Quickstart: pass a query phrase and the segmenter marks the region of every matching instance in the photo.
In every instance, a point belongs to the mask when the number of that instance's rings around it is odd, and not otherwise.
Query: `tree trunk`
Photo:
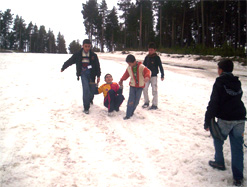
[[[175,44],[175,17],[172,17],[172,41],[171,42],[173,48]]]
[[[205,46],[205,33],[204,18],[204,6],[203,1],[205,0],[201,0],[201,12],[202,26],[202,42],[204,48]]]
[[[142,46],[142,3],[141,1],[140,12],[140,26],[139,39],[139,47],[141,50]]]
[[[226,39],[226,0],[224,2],[224,7],[223,12],[224,10],[223,15],[224,18],[223,23],[223,35],[222,39],[222,41],[223,39],[222,44],[225,43]]]
[[[185,18],[186,14],[185,13],[186,9],[184,6],[183,18],[182,27],[181,40],[181,46],[183,46],[184,35],[185,25]]]
[[[241,20],[240,13],[241,8],[240,5],[240,1],[238,1],[238,47],[237,45],[238,49],[240,47],[241,37],[241,26],[240,23],[241,25],[241,21],[240,18]]]
[[[112,34],[111,41],[111,48],[113,52],[114,50],[114,34]]]
[[[160,8],[160,48],[162,45],[162,5]]]
[[[201,32],[199,26],[200,22],[199,17],[199,7],[197,3],[196,2],[195,12],[196,10],[195,15],[197,23],[197,37],[196,35],[197,39],[196,44],[200,44],[201,42]]]

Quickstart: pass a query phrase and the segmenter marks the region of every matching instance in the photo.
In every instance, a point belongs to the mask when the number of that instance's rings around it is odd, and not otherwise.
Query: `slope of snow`
[[[31,186],[44,187],[64,186],[75,187],[130,187],[199,186],[203,187],[214,186],[232,186],[231,157],[229,140],[225,141],[224,150],[227,171],[217,171],[208,166],[208,161],[214,157],[214,151],[212,137],[203,128],[204,115],[206,108],[217,73],[217,63],[200,60],[195,62],[191,57],[173,58],[166,55],[161,56],[165,73],[165,81],[158,81],[159,91],[159,109],[155,111],[140,108],[144,101],[142,97],[134,115],[130,120],[124,120],[129,90],[128,81],[124,81],[124,92],[125,100],[122,105],[119,112],[112,117],[107,116],[107,110],[103,105],[103,95],[96,95],[89,115],[83,114],[81,82],[76,80],[75,71],[75,66],[71,66],[62,73],[60,71],[62,64],[72,55],[44,54],[9,54],[1,53],[0,58],[0,133],[0,181],[1,187]],[[118,82],[127,67],[125,60],[126,56],[118,52],[113,54],[109,53],[99,53],[102,73],[100,85],[104,83],[104,74],[109,73],[113,74],[114,81]],[[247,85],[246,68],[236,64],[234,73],[240,77],[244,93],[243,100],[247,107]],[[146,53],[132,52],[138,60],[143,60]],[[150,97],[152,98],[150,86]],[[247,172],[245,167],[245,177]]]

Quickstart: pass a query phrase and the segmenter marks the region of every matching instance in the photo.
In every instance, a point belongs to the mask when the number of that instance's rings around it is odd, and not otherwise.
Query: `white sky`
[[[56,38],[57,37],[59,30],[63,36],[64,35],[67,47],[73,40],[79,39],[81,43],[86,37],[83,21],[83,16],[81,13],[82,7],[82,3],[86,3],[88,0],[72,0],[68,1],[54,0],[44,0],[40,1],[34,0],[0,0],[0,10],[4,13],[7,9],[11,9],[11,13],[14,14],[13,17],[15,20],[16,15],[22,16],[22,17],[27,25],[32,21],[32,23],[37,25],[39,29],[40,25],[44,25],[47,32],[48,32],[49,28],[52,30]],[[117,7],[117,0],[106,0],[107,5],[110,10],[115,6]],[[99,0],[96,2],[101,3],[101,0]]]

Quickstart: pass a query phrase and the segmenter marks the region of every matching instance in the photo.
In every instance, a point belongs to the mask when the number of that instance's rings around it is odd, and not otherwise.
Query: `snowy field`
[[[36,54],[0,53],[0,187],[7,187],[199,187],[215,187],[232,186],[231,157],[229,140],[225,141],[224,151],[227,171],[218,171],[208,166],[208,161],[214,158],[213,140],[209,133],[203,129],[204,116],[214,82],[217,75],[217,62],[200,60],[196,61],[190,56],[179,58],[162,54],[162,60],[165,73],[165,79],[162,83],[159,73],[159,100],[158,111],[149,111],[141,107],[144,101],[142,97],[134,115],[130,120],[124,120],[129,90],[128,81],[124,81],[124,92],[125,100],[118,113],[111,117],[107,116],[107,110],[103,105],[103,95],[96,95],[89,115],[83,114],[81,82],[76,80],[75,71],[75,65],[68,68],[62,74],[60,70],[62,65],[71,55],[48,54]],[[118,82],[127,67],[125,60],[126,56],[119,52],[114,54],[108,53],[102,54],[98,52],[102,73],[100,85],[104,83],[104,74],[109,73],[113,74],[114,81]],[[240,77],[244,93],[243,100],[247,107],[247,68],[236,64],[234,74]],[[144,60],[146,53],[133,53],[138,60]],[[247,167],[245,167],[244,174],[247,179]],[[247,180],[243,183],[247,186]],[[244,152],[246,157],[247,148]],[[247,165],[245,157],[245,166]]]

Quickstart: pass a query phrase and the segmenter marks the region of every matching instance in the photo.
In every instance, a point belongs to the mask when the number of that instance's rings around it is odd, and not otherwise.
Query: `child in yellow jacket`
[[[108,114],[111,115],[114,110],[118,112],[119,110],[119,108],[122,103],[124,99],[124,97],[122,94],[122,86],[119,86],[118,83],[114,82],[113,81],[112,83],[113,79],[111,74],[106,74],[105,77],[105,81],[106,83],[100,86],[98,89],[96,87],[95,94],[98,94],[103,93],[104,97],[104,106],[108,108]]]

